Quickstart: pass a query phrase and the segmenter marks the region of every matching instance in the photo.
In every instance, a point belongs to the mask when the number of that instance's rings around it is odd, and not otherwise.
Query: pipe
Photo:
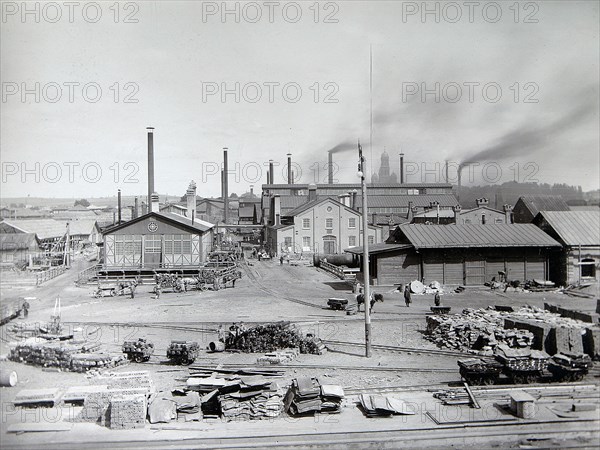
[[[270,161],[269,159],[269,184],[274,184],[274,166],[272,158]]]
[[[13,387],[17,385],[18,381],[18,377],[16,372],[11,370],[1,369],[0,372],[0,386],[5,387]]]
[[[288,177],[288,184],[293,184],[292,162],[291,155],[292,157],[291,153],[288,153],[287,156],[288,171],[287,169]]]
[[[330,150],[328,153],[328,184],[333,184],[333,160],[332,153]]]
[[[402,153],[400,153],[400,183],[403,184],[404,184],[405,180],[404,179],[404,154]]]
[[[228,185],[228,148],[224,146],[223,151],[224,158],[223,173],[223,184],[224,206],[224,221],[227,225],[229,216]]]
[[[148,188],[147,203],[151,209],[152,195],[154,191],[154,144],[153,137],[154,127],[147,127],[147,137],[148,177]]]
[[[120,224],[122,221],[122,211],[121,213],[122,205],[121,191],[122,190],[118,189],[118,223]]]
[[[134,219],[138,217],[139,211],[138,197],[135,197],[134,200],[134,209],[132,213],[132,219]]]
[[[458,169],[458,173],[457,190],[457,196],[456,194],[457,199],[459,202],[460,204],[460,199],[461,181],[461,172],[463,167],[461,164]]]
[[[448,183],[449,183],[449,162],[447,159],[445,162],[445,182]]]

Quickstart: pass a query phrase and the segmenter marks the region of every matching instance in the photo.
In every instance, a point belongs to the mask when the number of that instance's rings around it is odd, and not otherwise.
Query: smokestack
[[[154,212],[158,213],[160,208],[159,207],[159,196],[155,191],[153,194],[152,192],[151,198],[152,204],[151,202],[150,212]]]
[[[333,159],[332,154],[333,154],[330,150],[328,153],[328,184],[333,184]]]
[[[148,177],[148,189],[147,202],[149,206],[151,203],[151,198],[154,191],[154,146],[153,137],[154,127],[147,127],[147,137]]]
[[[270,184],[274,184],[274,164],[272,159],[270,160],[269,161],[269,168]]]
[[[187,216],[194,222],[196,215],[196,183],[193,181],[191,181],[186,192],[186,198]]]
[[[270,179],[270,174],[271,173],[267,172],[267,185],[271,184]]]
[[[351,208],[355,210],[357,210],[357,193],[358,193],[356,189],[355,189],[350,192],[351,196]]]
[[[121,191],[122,190],[118,189],[118,223],[120,224],[122,220],[122,212],[121,214],[122,204]]]
[[[402,153],[400,153],[400,183],[403,184],[405,183],[404,174],[404,154]]]
[[[476,198],[476,203],[477,207],[488,206],[489,204],[489,199],[485,198],[478,198],[477,200]]]
[[[281,210],[280,196],[278,195],[274,195],[273,200],[273,224],[276,226],[280,224]]]
[[[250,195],[253,196],[253,189],[254,185],[250,185]]]
[[[461,181],[461,172],[463,167],[461,164],[458,169],[458,173],[457,190],[457,194],[456,196],[460,203],[460,199]]]
[[[141,209],[142,215],[146,215],[148,213],[147,209],[147,205],[143,200],[141,204]]]
[[[316,184],[311,183],[308,187],[308,199],[307,201],[309,202],[317,199],[317,188]]]
[[[291,157],[291,153],[288,153],[287,156],[287,160],[288,168],[287,173],[288,171],[288,184],[293,184],[292,162]]]
[[[134,219],[138,217],[139,211],[139,206],[138,197],[135,197],[134,200],[134,208],[132,214],[132,219]]]
[[[460,218],[461,206],[459,205],[457,205],[453,207],[455,223],[456,225],[460,225]]]
[[[414,202],[410,201],[408,203],[408,212],[407,219],[408,223],[412,223],[412,222],[414,218],[414,214],[413,203]]]
[[[448,183],[449,183],[449,162],[447,159],[445,162],[445,182]]]
[[[511,224],[513,223],[512,216],[512,209],[513,209],[511,205],[506,204],[502,206],[505,214],[505,220],[506,224]]]
[[[229,214],[228,185],[228,148],[224,146],[223,151],[223,156],[224,160],[223,165],[223,186],[224,208],[224,221],[227,225],[228,222]]]

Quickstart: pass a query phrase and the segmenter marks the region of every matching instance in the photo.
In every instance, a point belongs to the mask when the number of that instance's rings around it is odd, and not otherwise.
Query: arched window
[[[594,278],[596,277],[596,262],[594,259],[590,258],[586,258],[581,261],[580,269],[581,271],[581,278],[585,277]]]

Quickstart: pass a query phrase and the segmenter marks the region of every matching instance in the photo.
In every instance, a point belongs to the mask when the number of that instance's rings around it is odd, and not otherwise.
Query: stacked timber
[[[71,361],[70,370],[76,372],[86,372],[93,369],[104,369],[116,367],[126,362],[124,355],[113,355],[102,353],[81,353],[71,355]]]
[[[137,388],[144,389],[147,395],[155,392],[155,386],[148,372],[146,371],[130,371],[128,372],[109,372],[89,377],[88,380],[91,385],[105,385],[112,389],[128,389]]]
[[[325,345],[316,337],[309,335],[304,336],[294,325],[287,322],[279,322],[270,324],[256,326],[247,330],[231,336],[228,340],[227,345],[227,349],[236,349],[241,351],[254,353],[273,352],[280,349],[293,348],[297,348],[301,354],[321,354],[325,352]]]
[[[73,355],[82,351],[82,346],[61,341],[57,342],[50,341],[48,342],[41,342],[35,338],[30,338],[21,342],[11,349],[10,353],[8,358],[13,361],[21,362],[44,367],[55,367],[67,370],[71,368],[71,361]]]
[[[119,395],[111,397],[108,409],[108,426],[113,429],[124,429],[143,428],[146,422],[147,408],[147,400],[145,395],[134,394],[132,395]]]

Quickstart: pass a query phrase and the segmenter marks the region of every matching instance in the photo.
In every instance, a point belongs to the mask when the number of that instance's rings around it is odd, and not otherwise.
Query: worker
[[[222,324],[220,324],[217,331],[218,333],[218,340],[221,342],[225,343],[226,338],[225,333],[225,331]]]
[[[404,292],[405,303],[407,307],[410,307],[411,299],[411,294],[409,285],[406,285]]]
[[[434,304],[439,307],[441,304],[441,298],[439,292],[436,292],[434,296]]]
[[[284,258],[283,254],[281,254],[279,260],[280,258],[280,265],[283,265]]]
[[[28,317],[28,311],[30,307],[30,305],[27,300],[25,300],[22,305],[23,313],[25,318]]]

